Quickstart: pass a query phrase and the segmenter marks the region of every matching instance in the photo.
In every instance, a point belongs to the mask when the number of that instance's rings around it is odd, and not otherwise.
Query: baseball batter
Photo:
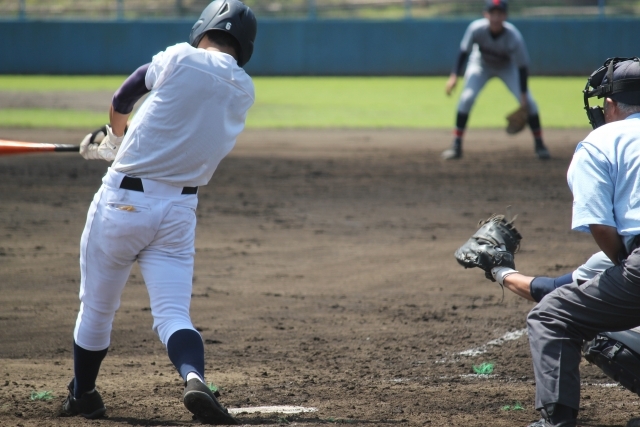
[[[74,378],[68,386],[69,394],[63,405],[63,415],[79,415],[90,419],[104,416],[106,408],[95,386],[101,363],[107,353],[114,315],[120,304],[120,297],[134,262],[138,262],[149,293],[154,330],[167,349],[168,355],[185,382],[183,404],[202,422],[217,424],[237,424],[204,382],[204,348],[202,338],[192,324],[189,313],[195,250],[194,246],[198,187],[207,184],[219,163],[232,149],[239,133],[243,130],[247,113],[254,101],[254,85],[242,67],[251,59],[257,27],[255,16],[250,9],[238,0],[215,0],[206,7],[191,30],[190,42],[172,46],[154,56],[152,62],[141,67],[127,79],[113,97],[106,137],[100,144],[92,144],[90,134],[82,141],[80,152],[87,159],[113,160],[89,209],[80,247],[81,286],[79,295],[81,302],[74,332]],[[145,93],[149,94],[124,135],[127,122],[134,105]]]
[[[483,18],[472,22],[468,27],[461,42],[459,55],[453,70],[446,84],[446,95],[451,94],[468,58],[468,63],[465,74],[464,86],[458,103],[453,146],[442,153],[442,157],[448,160],[461,158],[463,137],[471,109],[478,95],[489,79],[496,77],[500,78],[516,98],[523,109],[528,112],[528,122],[534,137],[534,147],[537,158],[548,159],[550,155],[543,142],[538,107],[528,88],[528,70],[529,58],[523,38],[515,26],[505,21],[507,16],[507,0],[487,0]]]

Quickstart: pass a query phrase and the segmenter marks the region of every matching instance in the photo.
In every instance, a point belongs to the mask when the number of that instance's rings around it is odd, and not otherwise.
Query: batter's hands
[[[445,89],[447,96],[450,96],[452,92],[455,88],[457,81],[458,78],[456,74],[452,73],[447,81]]]
[[[124,136],[116,136],[109,125],[105,125],[104,127],[85,136],[80,145],[80,155],[84,158],[90,160],[101,159],[107,161],[113,161],[115,158]],[[101,135],[105,135],[101,142],[97,142],[96,139]]]

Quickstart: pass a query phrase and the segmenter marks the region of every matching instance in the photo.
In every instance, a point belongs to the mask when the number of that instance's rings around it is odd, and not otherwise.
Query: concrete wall
[[[439,75],[448,74],[456,57],[460,40],[469,20],[442,20],[370,21],[330,20],[260,20],[254,56],[246,68],[251,75]],[[153,54],[169,45],[187,40],[193,21],[113,21],[97,22],[75,21],[0,21],[0,74],[128,74],[140,65],[150,60]],[[640,56],[640,19],[566,19],[543,20],[519,19],[511,21],[523,32],[532,60],[531,73],[541,75],[586,75],[611,56]]]

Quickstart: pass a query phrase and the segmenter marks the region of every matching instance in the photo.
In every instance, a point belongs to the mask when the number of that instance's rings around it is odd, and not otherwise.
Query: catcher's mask
[[[591,74],[583,91],[585,109],[590,123],[594,130],[605,123],[604,110],[601,106],[590,107],[588,99],[595,96],[599,98],[610,98],[616,101],[631,105],[640,105],[640,58],[636,57],[622,58],[620,57],[608,58],[603,65]]]

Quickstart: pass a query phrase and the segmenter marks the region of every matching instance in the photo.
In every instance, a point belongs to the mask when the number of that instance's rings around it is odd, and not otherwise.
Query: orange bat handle
[[[45,152],[79,152],[79,145],[63,144],[41,143],[37,143],[17,141],[13,141],[0,139],[0,156],[18,154]]]

